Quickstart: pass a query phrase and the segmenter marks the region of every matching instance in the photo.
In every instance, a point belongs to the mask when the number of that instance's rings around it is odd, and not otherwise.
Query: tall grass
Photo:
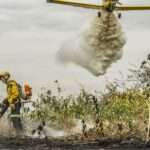
[[[82,130],[81,130],[86,137],[95,137],[93,138],[101,137],[126,138],[130,136],[138,137],[144,139],[149,140],[150,122],[150,94],[149,82],[150,77],[148,73],[150,69],[146,68],[141,65],[139,69],[132,69],[129,79],[134,79],[132,88],[124,87],[120,90],[119,83],[115,84],[113,83],[106,85],[107,92],[102,94],[100,96],[96,93],[90,93],[83,89],[82,88],[78,95],[73,95],[63,96],[61,93],[61,87],[56,85],[58,93],[54,94],[50,89],[46,90],[40,94],[37,100],[33,104],[33,110],[30,114],[31,119],[36,120],[46,121],[49,126],[56,128],[62,129],[69,130],[76,126],[78,121],[82,121]],[[93,129],[87,130],[86,122],[93,122]],[[58,80],[55,84],[59,85]]]

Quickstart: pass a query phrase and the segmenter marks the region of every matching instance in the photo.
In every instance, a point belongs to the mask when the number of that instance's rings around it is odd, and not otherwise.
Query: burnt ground
[[[0,137],[0,150],[132,150],[149,150],[150,148],[150,142],[146,143],[141,141],[137,139],[133,139],[121,141],[122,140],[103,139],[99,139],[91,141],[85,140],[77,140],[61,139],[51,139],[53,138],[41,139],[23,138],[12,138]]]

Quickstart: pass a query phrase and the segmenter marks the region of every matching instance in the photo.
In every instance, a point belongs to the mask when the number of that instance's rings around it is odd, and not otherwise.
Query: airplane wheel
[[[122,14],[120,13],[118,13],[118,18],[121,19],[122,18]]]
[[[98,16],[100,19],[101,15],[101,12],[98,12]]]

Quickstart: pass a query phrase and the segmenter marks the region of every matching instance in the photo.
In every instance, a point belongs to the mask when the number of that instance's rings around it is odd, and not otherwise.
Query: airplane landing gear
[[[101,12],[98,12],[98,16],[100,19],[101,15]]]
[[[118,13],[118,18],[121,19],[122,18],[122,14],[120,13]]]

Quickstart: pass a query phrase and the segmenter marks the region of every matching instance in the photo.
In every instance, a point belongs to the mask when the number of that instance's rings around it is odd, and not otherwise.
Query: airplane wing
[[[146,10],[150,10],[150,6],[126,6],[122,5],[120,6],[116,6],[115,10],[122,11],[133,11]]]
[[[85,8],[94,9],[102,9],[106,7],[104,5],[100,5],[92,3],[85,3],[84,1],[84,3],[80,0],[47,0],[47,2],[52,3],[67,5],[71,5],[72,6]],[[114,10],[123,11],[130,11],[145,10],[150,10],[150,6],[132,6],[120,5],[118,6],[119,5],[115,6]]]
[[[47,2],[52,3],[61,4],[74,6],[79,7],[93,9],[98,9],[105,8],[103,7],[105,6],[91,3],[83,3],[79,0],[47,0]]]

